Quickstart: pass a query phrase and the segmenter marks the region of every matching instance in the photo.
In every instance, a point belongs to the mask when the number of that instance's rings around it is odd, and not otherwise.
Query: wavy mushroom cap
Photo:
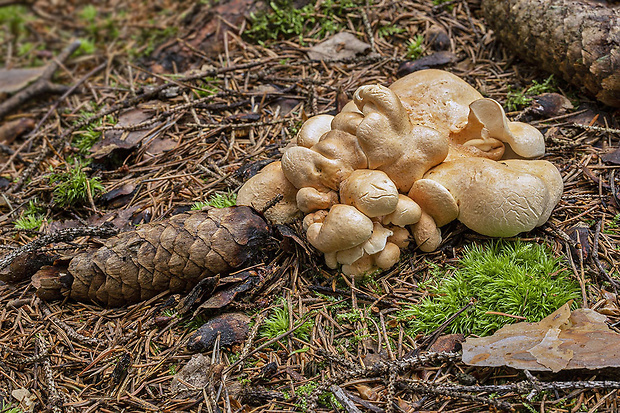
[[[395,210],[399,199],[398,191],[395,185],[386,173],[377,170],[359,169],[350,174],[348,178],[341,183],[340,190],[340,196],[341,202],[355,207],[369,217],[375,217],[390,214]]]
[[[372,236],[373,228],[373,223],[370,218],[362,213],[354,207],[349,205],[337,204],[332,207],[322,223],[315,223],[309,226],[307,232],[308,241],[316,248],[323,253],[330,253],[345,250],[359,245],[367,241]]]
[[[282,224],[292,222],[300,215],[300,211],[297,206],[296,197],[297,190],[285,176],[283,172],[281,162],[277,161],[271,163],[266,166],[256,175],[248,180],[240,189],[237,196],[237,204],[251,207],[258,211],[263,211],[277,196],[282,195],[282,199],[271,207],[264,211],[264,217],[274,224]]]
[[[428,69],[412,73],[394,82],[390,87],[401,100],[404,107],[408,113],[412,123],[430,127],[439,131],[442,135],[447,136],[453,131],[461,129],[467,121],[470,103],[483,97],[478,91],[462,79],[448,72],[434,69]]]
[[[546,161],[535,161],[513,160],[497,162],[482,158],[463,158],[453,161],[443,163],[428,173],[425,178],[439,183],[449,191],[459,205],[459,220],[472,230],[484,235],[496,237],[511,237],[530,230],[546,221],[561,195],[563,186],[561,177],[556,167]]]
[[[317,115],[308,119],[304,122],[297,135],[297,145],[310,148],[320,141],[321,137],[332,129],[331,126],[334,116],[333,115],[322,115]]]

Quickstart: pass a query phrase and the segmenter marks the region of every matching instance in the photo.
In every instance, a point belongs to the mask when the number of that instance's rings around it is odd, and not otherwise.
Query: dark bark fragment
[[[500,40],[524,59],[538,65],[545,70],[561,76],[565,80],[585,90],[607,105],[620,107],[620,9],[609,6],[569,0],[482,0],[482,6],[486,20],[493,29]]]

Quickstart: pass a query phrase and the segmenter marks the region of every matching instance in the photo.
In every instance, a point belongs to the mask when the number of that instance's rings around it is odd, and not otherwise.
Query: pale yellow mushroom
[[[307,231],[308,227],[314,223],[322,223],[329,212],[326,210],[320,210],[315,212],[307,214],[304,218],[302,222],[302,227],[304,231]]]
[[[392,236],[388,237],[387,241],[396,245],[400,248],[405,248],[409,247],[411,234],[407,228],[396,226],[391,226],[387,228],[394,232]]]
[[[392,213],[396,208],[399,198],[397,188],[387,174],[381,171],[364,169],[358,169],[350,174],[348,178],[341,183],[340,190],[340,199],[342,203],[354,206],[366,215],[372,218]]]
[[[334,191],[322,192],[312,187],[305,187],[300,189],[299,189],[296,195],[296,200],[297,206],[302,212],[307,213],[328,209],[332,206],[338,203],[339,200],[338,193]]]
[[[367,162],[366,156],[362,151],[355,136],[339,130],[332,130],[323,136],[318,143],[309,148],[299,146],[290,148],[285,151],[282,158],[282,168],[287,179],[298,189],[309,186],[324,192],[330,190],[338,190],[342,180],[346,179],[355,169],[366,168]]]
[[[360,145],[368,159],[368,168],[382,170],[389,176],[400,192],[407,192],[415,181],[422,178],[423,174],[446,158],[449,148],[447,135],[443,135],[434,129],[419,125],[412,124],[407,113],[400,99],[391,89],[378,85],[358,87],[354,95],[354,101],[364,116],[357,128],[356,135]]]
[[[319,142],[320,138],[331,130],[331,126],[334,116],[328,115],[318,115],[310,118],[304,122],[297,135],[296,141],[298,146],[310,148]]]
[[[400,249],[395,243],[388,242],[383,250],[373,256],[373,259],[376,266],[383,270],[388,270],[398,262],[400,258]]]
[[[300,211],[297,206],[296,197],[297,190],[286,178],[282,170],[280,160],[267,165],[256,175],[248,180],[240,189],[237,196],[237,205],[252,206],[257,211],[264,212],[264,216],[271,222],[275,224],[282,224],[292,222],[301,215]],[[275,198],[282,195],[282,199],[269,208],[264,210]]]
[[[307,232],[308,241],[316,248],[320,251],[325,253],[341,251],[357,246],[367,241],[372,236],[373,228],[373,223],[369,218],[354,207],[348,205],[338,204],[332,207],[322,223],[315,223],[309,226]]]
[[[403,227],[414,224],[419,221],[421,214],[421,208],[414,200],[407,196],[399,193],[398,198],[398,202],[395,209],[392,213],[385,215],[382,222],[386,225],[391,224]]]
[[[497,162],[484,158],[459,158],[450,162],[446,162],[425,174],[425,179],[434,181],[446,188],[459,205],[458,219],[469,228],[483,235],[498,237],[510,237],[529,230],[545,222],[561,196],[563,185],[560,173],[551,163],[544,161],[510,160]]]

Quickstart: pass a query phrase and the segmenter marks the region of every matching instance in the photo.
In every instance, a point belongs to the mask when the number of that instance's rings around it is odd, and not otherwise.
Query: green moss
[[[270,315],[264,322],[260,329],[260,335],[265,338],[272,339],[281,335],[289,330],[289,322],[290,320],[287,302],[283,298],[271,312]],[[309,340],[313,325],[313,321],[307,321],[293,333],[293,336],[305,341]],[[293,324],[294,328],[297,324]]]
[[[82,205],[87,203],[89,198],[88,190],[93,197],[104,189],[104,187],[98,178],[88,178],[81,163],[77,162],[74,166],[63,172],[55,172],[50,175],[50,184],[54,186],[53,195],[53,200],[56,205],[60,207],[66,207]]]
[[[208,201],[197,202],[192,205],[191,210],[200,210],[205,207],[209,206],[217,208],[223,208],[235,206],[237,202],[237,194],[232,192],[227,192],[223,193],[217,193],[211,196]]]
[[[39,230],[45,219],[44,217],[45,209],[42,205],[41,206],[36,198],[34,200],[30,200],[27,207],[23,211],[20,216],[14,223],[15,229],[22,230]]]
[[[296,37],[302,42],[303,37],[314,30],[313,36],[319,40],[338,31],[345,29],[345,20],[341,18],[349,11],[364,6],[367,2],[358,0],[327,0],[317,3],[316,9],[314,2],[299,9],[295,8],[292,0],[275,0],[268,3],[268,10],[250,15],[251,27],[245,31],[245,35],[252,40],[262,42],[272,39],[284,38],[288,39]]]
[[[534,79],[531,86],[521,90],[517,90],[510,86],[508,88],[507,98],[504,106],[510,111],[517,111],[528,105],[533,101],[532,96],[536,96],[544,93],[548,93],[557,91],[556,81],[552,74],[540,84]]]
[[[487,312],[498,312],[526,317],[528,322],[535,322],[541,320],[571,299],[577,300],[580,296],[579,286],[569,278],[569,272],[562,261],[554,256],[546,247],[531,243],[499,241],[485,245],[474,245],[467,248],[457,268],[435,269],[434,278],[426,285],[429,295],[416,305],[409,306],[398,312],[398,318],[408,323],[411,335],[420,332],[427,333],[433,331],[472,299],[476,301],[472,309],[460,315],[447,329],[454,333],[488,335],[505,324],[515,322],[513,318]]]
[[[414,60],[418,59],[420,57],[424,50],[423,44],[424,40],[424,36],[420,35],[416,35],[414,38],[409,40],[406,46],[407,47],[406,58]]]

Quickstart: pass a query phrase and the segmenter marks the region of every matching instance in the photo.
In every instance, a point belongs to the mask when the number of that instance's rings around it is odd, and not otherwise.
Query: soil
[[[514,96],[548,80],[549,74],[519,59],[495,38],[481,14],[479,0],[378,2],[340,8],[330,18],[367,44],[352,56],[323,61],[309,59],[307,51],[325,38],[325,12],[318,5],[302,19],[303,32],[260,41],[247,36],[255,14],[267,6],[240,0],[219,3],[163,0],[100,2],[90,7],[68,0],[46,2],[0,2],[0,60],[6,69],[48,65],[76,38],[86,39],[86,45],[60,62],[51,82],[66,87],[49,94],[52,87],[13,108],[0,122],[0,166],[0,247],[8,253],[44,235],[73,228],[106,226],[100,234],[59,240],[37,250],[41,264],[66,262],[72,255],[103,244],[104,233],[171,217],[216,194],[232,193],[263,165],[278,157],[308,116],[339,111],[361,84],[389,84],[408,72],[428,67],[447,69],[506,107],[509,118],[527,121],[541,130],[547,143],[546,158],[560,169],[566,187],[562,198],[548,223],[518,238],[548,246],[556,256],[564,257],[583,293],[581,307],[608,308],[608,323],[613,329],[620,320],[615,294],[620,256],[620,207],[615,174],[619,164],[617,119],[612,110],[559,79],[554,79],[556,98],[535,97],[511,107]],[[71,300],[41,301],[28,280],[0,284],[0,403],[28,411],[106,412],[129,411],[193,412],[212,411],[300,411],[307,407],[327,411],[431,411],[460,412],[510,408],[545,412],[618,411],[618,398],[613,384],[587,389],[587,383],[608,378],[607,372],[595,371],[537,375],[536,380],[575,383],[570,389],[540,392],[532,398],[516,389],[491,395],[475,386],[518,383],[529,378],[523,372],[507,368],[471,368],[452,356],[419,359],[442,331],[411,335],[396,313],[426,296],[432,267],[456,264],[466,245],[490,241],[455,222],[441,229],[445,242],[434,253],[423,253],[411,247],[396,267],[357,283],[326,267],[300,234],[298,225],[276,228],[261,258],[246,275],[224,277],[215,302],[195,308],[209,297],[192,296],[192,302],[166,292],[138,304],[113,309]],[[217,314],[243,313],[253,319],[245,340],[203,351],[208,360],[191,364],[210,379],[184,384],[181,370],[194,355],[186,346],[199,326]],[[63,203],[58,174],[74,169],[80,161],[93,194]],[[34,208],[43,221],[39,230],[16,229],[15,222]],[[458,351],[460,338],[442,339],[441,351]],[[275,313],[288,313],[280,330],[268,330]],[[315,395],[329,389],[316,406],[306,396],[318,385]],[[452,393],[432,390],[438,383],[456,386]],[[424,37],[417,51],[409,42],[419,35]],[[380,362],[374,370],[359,369]]]

